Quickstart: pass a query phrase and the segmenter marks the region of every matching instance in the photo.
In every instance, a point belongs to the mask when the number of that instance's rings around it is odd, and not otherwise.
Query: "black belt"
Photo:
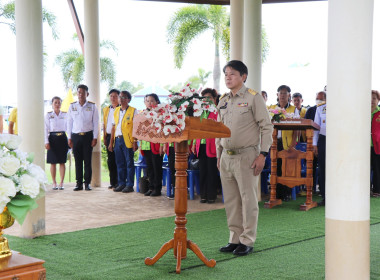
[[[50,132],[50,135],[59,136],[65,135],[65,132],[63,131],[59,131],[61,132]]]
[[[74,133],[71,134],[75,135],[84,136],[89,134],[94,132],[92,131],[88,131],[90,132],[86,132]]]
[[[120,136],[116,136],[116,138],[120,138],[119,139],[124,137],[121,135]]]

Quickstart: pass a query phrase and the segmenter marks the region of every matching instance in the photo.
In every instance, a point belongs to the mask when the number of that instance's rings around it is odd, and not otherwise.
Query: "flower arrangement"
[[[0,134],[0,214],[6,206],[12,217],[14,217],[21,225],[23,222],[28,212],[38,207],[36,200],[44,195],[46,189],[45,186],[47,179],[44,170],[40,167],[32,163],[33,161],[33,156],[17,149],[21,142],[21,137],[16,135],[4,134]]]
[[[278,123],[282,119],[286,119],[287,112],[286,111],[286,110],[279,107],[274,108],[276,109],[269,109],[269,113],[271,117],[271,120]]]
[[[216,112],[216,106],[209,98],[201,97],[195,90],[190,87],[190,83],[187,83],[185,87],[179,93],[173,93],[168,96],[168,103],[159,104],[151,109],[147,109],[142,112],[146,117],[152,119],[152,124],[158,133],[162,131],[166,135],[173,133],[177,133],[185,129],[185,120],[186,116],[193,116],[202,118],[207,118],[207,112]]]

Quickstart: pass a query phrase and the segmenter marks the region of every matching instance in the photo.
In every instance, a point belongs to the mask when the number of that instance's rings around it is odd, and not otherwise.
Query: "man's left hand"
[[[133,144],[133,151],[136,152],[134,151],[138,150],[138,146],[136,141],[134,141]]]
[[[95,147],[97,144],[97,139],[93,139],[91,145],[91,147]]]
[[[252,165],[251,168],[254,169],[254,175],[257,176],[260,174],[264,167],[265,163],[265,159],[264,155],[260,154],[255,160]]]

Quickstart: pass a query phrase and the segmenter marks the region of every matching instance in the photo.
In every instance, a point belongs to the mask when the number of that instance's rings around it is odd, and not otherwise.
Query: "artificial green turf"
[[[144,261],[145,257],[153,257],[159,249],[161,245],[173,237],[174,223],[173,217],[152,220],[62,234],[49,235],[29,240],[8,236],[11,249],[46,261],[47,278],[56,280],[61,279],[170,279],[176,277],[187,279],[324,279],[324,208],[320,207],[304,212],[298,210],[300,204],[304,202],[305,198],[298,198],[297,201],[291,201],[272,209],[264,209],[261,202],[260,207],[259,222],[255,253],[245,257],[235,257],[230,254],[222,254],[217,249],[228,242],[228,232],[224,209],[187,215],[188,238],[198,244],[207,258],[214,258],[217,262],[216,268],[207,268],[189,249],[186,259],[182,261],[182,271],[180,276],[175,274],[175,260],[171,249],[153,266],[145,266]],[[371,199],[371,270],[371,279],[380,279],[380,269],[377,264],[380,257],[380,226],[380,212],[380,200]]]

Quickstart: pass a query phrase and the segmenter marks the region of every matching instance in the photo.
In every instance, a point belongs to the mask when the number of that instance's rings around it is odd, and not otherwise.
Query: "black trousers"
[[[170,170],[171,178],[171,184],[174,191],[175,185],[175,148],[173,147],[169,147],[168,164]]]
[[[326,152],[326,136],[320,134],[319,137],[317,145],[318,151],[318,162],[319,170],[318,181],[319,185],[320,193],[323,199],[325,199],[325,180]]]
[[[147,165],[147,174],[149,181],[149,189],[151,190],[155,190],[159,192],[162,190],[162,166],[163,156],[158,154],[159,155],[153,154],[151,150],[144,150],[144,155],[145,161]]]
[[[377,155],[375,152],[373,147],[371,147],[371,169],[373,173],[372,183],[373,189],[373,193],[380,193],[380,155]]]
[[[218,174],[217,163],[217,157],[213,158],[207,157],[206,150],[206,144],[201,144],[199,150],[198,156],[199,160],[199,165],[200,185],[201,199],[211,200],[215,200],[217,196],[217,187],[219,183],[220,179]]]
[[[117,168],[116,164],[115,153],[114,151],[110,152],[108,149],[108,148],[110,141],[111,135],[107,133],[106,138],[107,157],[107,163],[109,172],[110,184],[110,185],[115,186],[119,185],[118,184],[118,179]]]
[[[72,133],[73,150],[75,161],[76,175],[76,179],[77,185],[83,185],[83,178],[85,184],[90,184],[92,176],[92,165],[91,167],[92,151],[93,149],[91,145],[93,138],[93,132],[87,132],[83,135]],[[84,164],[84,177],[83,174],[83,162]]]

